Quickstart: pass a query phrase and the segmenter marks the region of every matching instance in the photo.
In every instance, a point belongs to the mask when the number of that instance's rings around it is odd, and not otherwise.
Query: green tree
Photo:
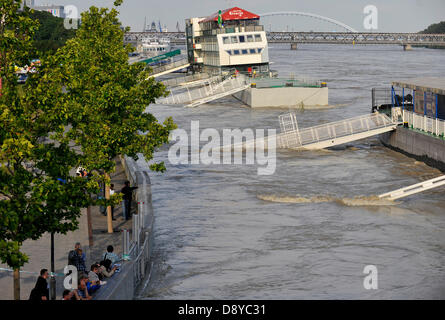
[[[33,38],[34,42],[34,47],[36,51],[35,56],[37,58],[41,58],[46,55],[53,54],[61,47],[65,44],[67,40],[75,36],[75,29],[66,29],[64,26],[64,19],[62,18],[54,17],[51,13],[43,11],[32,11],[30,17],[33,19],[39,21],[39,27]]]
[[[155,117],[146,111],[147,106],[158,98],[167,94],[165,86],[149,77],[148,70],[144,70],[145,64],[128,64],[128,54],[134,50],[129,46],[123,46],[123,42],[125,29],[121,27],[116,9],[97,8],[93,6],[81,15],[82,24],[76,33],[76,37],[67,41],[66,45],[56,53],[59,68],[54,70],[64,76],[63,82],[66,87],[64,108],[68,111],[69,116],[67,120],[71,127],[59,139],[66,142],[72,141],[81,148],[83,159],[83,164],[88,170],[102,174],[106,183],[106,199],[109,199],[109,174],[115,170],[115,157],[122,155],[127,155],[136,159],[141,152],[147,160],[151,160],[155,149],[168,142],[169,133],[176,127],[170,117],[161,124]],[[108,215],[107,224],[108,232],[113,232],[111,217],[111,209],[108,202]],[[166,170],[163,163],[154,163],[150,168],[157,171]],[[122,1],[116,1],[115,5],[119,5]]]
[[[430,34],[438,34],[445,33],[445,21],[443,21],[438,23],[430,25],[428,28],[421,32],[421,33]]]
[[[57,105],[62,91],[61,79],[52,73],[54,60],[44,61],[37,73],[32,74],[23,88],[18,86],[14,69],[15,65],[29,62],[29,53],[32,48],[32,39],[38,24],[30,18],[28,9],[20,10],[21,0],[3,0],[0,4],[0,76],[3,80],[0,99],[0,261],[14,269],[14,299],[20,299],[20,268],[28,261],[28,257],[21,251],[22,243],[27,239],[38,240],[45,232],[62,233],[77,229],[80,209],[87,206],[90,202],[89,192],[97,190],[96,180],[87,181],[69,174],[79,161],[79,156],[67,142],[56,142],[52,139],[56,133],[64,130],[63,124],[66,120],[66,112]]]

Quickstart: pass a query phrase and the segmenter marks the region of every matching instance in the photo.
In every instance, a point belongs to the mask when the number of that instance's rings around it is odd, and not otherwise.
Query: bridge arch
[[[273,16],[293,15],[298,16],[303,16],[312,18],[328,22],[334,24],[354,33],[358,32],[358,31],[347,25],[339,21],[323,16],[316,14],[308,13],[304,12],[290,11],[283,11],[281,12],[271,12],[260,14],[259,13],[260,17]]]

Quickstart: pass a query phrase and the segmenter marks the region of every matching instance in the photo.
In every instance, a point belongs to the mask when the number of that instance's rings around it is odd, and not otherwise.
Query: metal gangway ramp
[[[445,185],[445,175],[432,179],[406,187],[402,188],[380,195],[379,196],[380,199],[395,200],[409,196],[415,194],[429,190],[440,186]]]
[[[177,61],[176,61],[154,68],[151,70],[150,75],[146,80],[151,77],[155,78],[160,76],[180,70],[186,68],[190,66],[188,59],[182,59]]]
[[[322,149],[366,138],[394,130],[398,124],[391,119],[385,114],[377,113],[368,114],[335,122],[329,123],[307,128],[299,129],[296,118],[294,113],[279,116],[281,129],[281,134],[277,136],[277,146],[281,148],[300,149],[310,149],[308,150]]]
[[[219,79],[212,78],[204,81],[202,86],[197,88],[192,88],[186,87],[177,91],[172,91],[170,95],[166,98],[157,100],[157,103],[163,104],[183,104],[187,107],[195,107],[233,94],[246,89],[250,86],[245,77],[239,76],[235,78]]]

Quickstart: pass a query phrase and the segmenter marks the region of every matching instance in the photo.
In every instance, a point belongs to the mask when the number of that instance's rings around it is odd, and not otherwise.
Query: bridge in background
[[[351,32],[266,32],[269,43],[283,43],[326,44],[338,44],[395,45],[400,45],[404,46],[408,45],[445,46],[445,34],[432,34],[410,33],[373,33]],[[135,43],[144,37],[149,36],[166,38],[170,39],[172,44],[181,45],[185,45],[186,41],[185,34],[181,32],[165,32],[161,33],[143,32],[130,32],[125,34],[124,39],[125,43]]]

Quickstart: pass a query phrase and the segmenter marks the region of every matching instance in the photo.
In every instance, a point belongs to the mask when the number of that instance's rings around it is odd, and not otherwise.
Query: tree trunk
[[[107,206],[107,225],[108,233],[113,233],[112,217],[111,206]],[[105,197],[108,201],[110,198],[110,188],[109,184],[106,184],[105,189]],[[111,178],[110,177],[108,173],[105,173],[105,177],[107,180]]]
[[[14,287],[14,300],[20,300],[20,269],[14,269],[13,275]]]
[[[89,247],[92,248],[93,244],[93,234],[92,223],[91,210],[91,206],[88,206],[87,209],[87,217],[88,233],[89,243]]]

